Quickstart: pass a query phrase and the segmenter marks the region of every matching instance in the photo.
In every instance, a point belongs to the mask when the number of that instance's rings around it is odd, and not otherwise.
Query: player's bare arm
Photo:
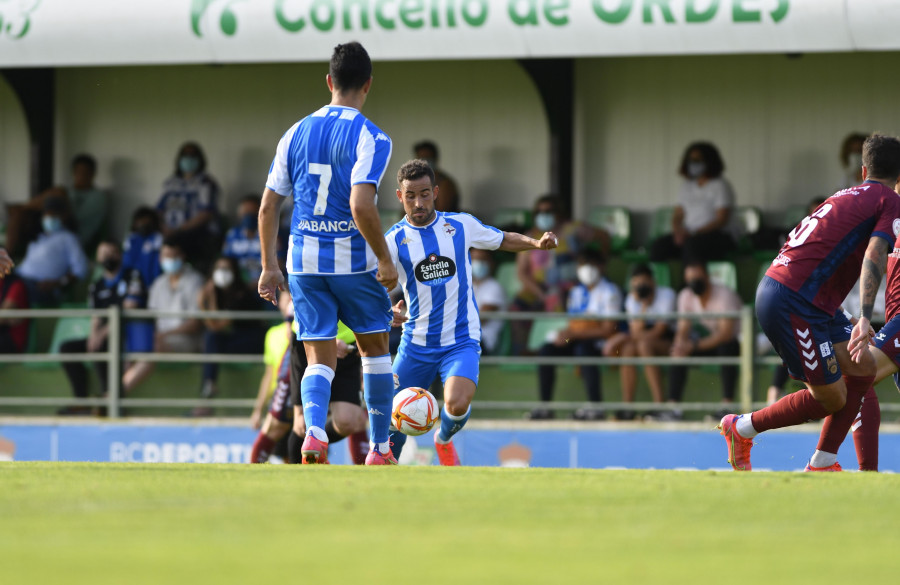
[[[278,265],[276,250],[276,245],[279,210],[283,200],[282,196],[268,188],[265,188],[263,195],[258,218],[262,271],[258,283],[258,292],[261,298],[277,305],[277,293],[279,289],[284,290],[284,277]]]
[[[538,249],[549,250],[558,247],[558,238],[553,232],[545,232],[539,241],[528,236],[514,232],[504,232],[504,237],[499,248],[504,251],[517,252],[533,249]]]
[[[381,223],[376,204],[376,186],[370,183],[361,183],[352,186],[350,196],[350,206],[353,218],[358,229],[370,246],[378,261],[378,271],[376,275],[377,280],[388,290],[393,290],[398,284],[398,274],[389,252],[387,245],[381,230]]]
[[[878,289],[887,266],[888,242],[881,237],[872,237],[870,241],[864,256],[860,278],[860,290],[861,314],[858,322],[854,325],[848,347],[853,361],[860,363],[863,351],[867,351],[871,318]]]

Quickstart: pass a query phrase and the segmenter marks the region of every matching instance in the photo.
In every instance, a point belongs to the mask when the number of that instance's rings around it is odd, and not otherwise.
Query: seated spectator
[[[569,315],[583,315],[600,316],[620,313],[622,309],[622,295],[618,287],[603,276],[604,258],[600,253],[587,249],[578,254],[577,277],[579,284],[570,289],[567,307]],[[615,320],[571,319],[567,328],[554,332],[541,349],[540,356],[599,356],[604,350],[605,342],[617,332],[619,323]],[[602,399],[599,366],[581,366],[580,369],[588,399],[592,403],[599,403]],[[553,398],[555,382],[556,365],[539,365],[538,370],[541,402],[550,402]],[[603,418],[603,412],[598,408],[578,409],[573,417],[580,420],[594,420]],[[530,419],[545,419],[553,417],[553,410],[540,408],[531,412]]]
[[[674,313],[676,309],[676,294],[674,289],[657,285],[651,267],[646,264],[639,264],[632,271],[629,283],[630,289],[625,301],[625,310],[630,316],[627,333],[621,332],[607,342],[608,354],[612,356],[635,357],[647,357],[664,356],[670,354],[674,332],[671,321],[641,319],[641,315],[657,313]],[[623,402],[633,402],[637,383],[637,372],[635,366],[623,365],[620,368]],[[663,403],[663,386],[661,368],[655,365],[645,365],[644,369],[654,402]],[[634,419],[634,412],[622,412],[616,416],[620,419]]]
[[[72,175],[72,184],[68,192],[69,201],[73,211],[76,224],[78,237],[83,249],[89,250],[99,239],[107,218],[108,204],[108,197],[106,193],[95,186],[94,182],[97,166],[96,160],[89,154],[80,154],[73,158],[71,165]]]
[[[140,207],[133,213],[130,231],[126,237],[123,246],[123,270],[137,269],[140,273],[143,280],[149,287],[161,273],[160,260],[160,253],[163,242],[163,237],[160,229],[158,213],[149,207]]]
[[[187,142],[181,146],[176,157],[174,174],[165,181],[157,209],[161,218],[162,234],[167,238],[173,238],[188,255],[189,260],[205,271],[220,248],[220,239],[218,223],[218,201],[219,187],[215,180],[206,171],[206,158],[200,146],[193,142]]]
[[[199,294],[198,303],[201,310],[210,311],[251,311],[259,309],[258,296],[251,292],[243,280],[238,262],[234,258],[220,257],[215,263],[211,278],[205,284]],[[222,318],[204,318],[203,322],[206,328],[204,335],[204,353],[211,354],[229,353],[246,354],[255,354],[263,351],[266,330],[261,327],[259,322],[244,319],[234,320]],[[217,385],[218,363],[208,363],[203,366],[202,396],[207,398],[214,396],[218,393]]]
[[[23,283],[16,274],[12,272],[13,263],[4,249],[0,247],[0,310],[28,309],[29,305],[27,292]],[[29,320],[24,318],[4,317],[0,319],[0,353],[6,354],[13,353],[23,353],[26,348],[28,338]]]
[[[843,179],[839,187],[841,189],[852,187],[863,183],[862,170],[862,154],[863,144],[868,136],[861,133],[851,133],[844,138],[841,145],[839,159],[842,165],[843,173]]]
[[[706,142],[696,142],[689,145],[683,155],[678,172],[684,179],[679,190],[678,201],[672,219],[672,233],[662,236],[652,243],[649,256],[651,261],[665,261],[671,259],[702,259],[706,260],[723,259],[737,248],[731,223],[734,204],[734,195],[730,183],[721,176],[725,167],[718,150],[713,144]]]
[[[602,253],[607,253],[609,244],[609,235],[603,230],[580,222],[569,220],[565,214],[560,197],[553,195],[544,195],[537,200],[534,209],[534,228],[526,234],[539,240],[544,232],[551,231],[558,236],[558,247],[553,250],[531,250],[517,254],[517,274],[521,284],[521,290],[511,304],[511,310],[528,311],[559,311],[563,309],[564,301],[569,290],[576,282],[576,259],[579,252],[589,245],[599,245]],[[521,354],[525,348],[531,325],[530,321],[511,321],[511,329],[513,354]]]
[[[440,191],[440,197],[435,200],[435,210],[443,212],[461,212],[461,205],[459,191],[455,180],[438,166],[439,158],[437,145],[428,139],[417,143],[414,147],[415,158],[425,160],[434,171],[436,184]]]
[[[31,303],[51,306],[58,305],[62,299],[65,290],[73,281],[84,279],[88,271],[88,262],[76,235],[64,227],[62,219],[65,208],[65,200],[58,197],[49,197],[44,200],[42,220],[42,232],[34,241],[29,244],[24,258],[17,270],[18,275],[22,278],[28,291]]]
[[[714,317],[695,319],[682,317],[678,321],[671,352],[672,357],[705,356],[738,356],[740,349],[738,337],[740,320],[734,318]],[[678,295],[676,312],[691,315],[740,311],[743,302],[735,291],[725,286],[711,282],[705,262],[691,259],[684,265],[684,278],[687,285]],[[682,401],[687,375],[688,365],[672,365],[669,372],[669,401],[677,403]],[[738,372],[738,365],[721,366],[723,402],[734,401]],[[680,411],[673,411],[674,418],[680,418]]]
[[[492,252],[473,247],[470,252],[472,275],[472,282],[474,298],[480,311],[501,311],[505,310],[507,303],[505,291],[500,284],[493,276],[495,266]],[[485,354],[492,354],[497,351],[504,324],[503,320],[498,319],[486,320],[482,319],[481,324],[482,328],[481,345]]]
[[[198,310],[199,295],[204,283],[203,277],[184,261],[186,257],[179,241],[166,238],[163,243],[160,254],[160,265],[163,273],[150,285],[147,307],[152,310],[182,312]],[[202,349],[201,322],[193,317],[167,316],[157,317],[155,326],[154,351],[170,353],[197,353]],[[153,362],[139,362],[127,373],[124,383],[126,391],[130,391],[147,377],[154,370]]]
[[[238,262],[244,282],[255,292],[261,271],[261,257],[260,242],[258,230],[258,217],[261,199],[258,195],[247,195],[240,202],[238,208],[238,224],[226,233],[222,254],[226,257],[233,258]]]
[[[146,288],[137,269],[123,269],[122,264],[122,252],[118,243],[108,241],[99,243],[96,255],[97,264],[102,267],[102,274],[89,288],[89,307],[95,309],[104,309],[113,306],[119,306],[127,308],[144,306],[146,302]],[[60,346],[60,353],[84,353],[105,352],[108,348],[109,327],[107,318],[96,316],[91,319],[90,331],[87,338],[67,341]],[[82,362],[63,362],[62,366],[69,380],[74,396],[78,398],[88,398],[88,371]],[[108,361],[98,361],[94,364],[104,395],[106,395]],[[152,347],[135,347],[131,340],[134,336],[129,333],[130,323],[126,323],[126,351],[151,351]],[[91,408],[83,406],[66,407],[58,412],[62,415],[75,414],[90,414]],[[123,378],[128,379],[127,370]]]

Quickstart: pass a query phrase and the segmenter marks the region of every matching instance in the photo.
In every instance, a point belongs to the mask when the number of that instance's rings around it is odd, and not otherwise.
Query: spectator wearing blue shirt
[[[29,244],[24,258],[17,270],[18,275],[24,282],[32,303],[44,305],[58,305],[62,299],[64,290],[72,281],[85,279],[88,272],[88,261],[82,249],[77,235],[64,227],[62,218],[66,208],[65,200],[57,196],[46,197],[43,204],[42,231],[35,240]]]
[[[206,158],[200,146],[194,142],[187,142],[180,147],[175,162],[174,174],[164,182],[162,194],[157,206],[160,217],[163,236],[173,238],[188,255],[188,259],[195,265],[204,270],[218,251],[221,242],[218,223],[218,207],[219,185],[206,171]]]
[[[137,209],[132,216],[131,231],[126,237],[123,246],[123,258],[122,263],[123,269],[138,269],[144,282],[148,287],[161,274],[160,259],[160,252],[163,240],[157,213],[152,208],[144,206]]]
[[[261,199],[259,195],[246,195],[239,203],[237,216],[238,224],[226,233],[222,254],[226,257],[235,259],[239,265],[243,281],[251,284],[254,291],[261,272],[261,254],[258,230],[258,216]]]

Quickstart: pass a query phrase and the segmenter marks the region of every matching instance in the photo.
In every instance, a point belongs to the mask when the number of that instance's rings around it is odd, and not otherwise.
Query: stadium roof
[[[895,0],[251,0],[155,0],[151,2],[125,2],[121,0],[17,0],[0,2],[0,67],[326,61],[334,44],[352,39],[362,41],[377,60],[419,60],[762,53],[840,52],[900,49],[900,3]]]

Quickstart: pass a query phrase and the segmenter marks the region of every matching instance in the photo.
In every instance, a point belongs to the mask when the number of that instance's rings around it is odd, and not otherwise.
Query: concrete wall
[[[114,233],[121,236],[136,204],[156,204],[163,180],[173,171],[177,148],[184,140],[196,140],[205,148],[211,172],[223,187],[222,210],[231,215],[238,199],[248,193],[261,193],[278,138],[297,120],[330,100],[325,84],[326,64],[292,65],[263,65],[83,68],[58,70],[57,179],[65,180],[70,156],[82,151],[94,153],[100,165],[98,183],[114,192]],[[399,210],[394,193],[396,170],[412,156],[412,144],[426,137],[437,141],[441,149],[442,166],[459,181],[464,206],[488,215],[498,206],[530,206],[534,197],[548,189],[548,131],[537,91],[523,70],[514,61],[474,62],[376,64],[374,86],[363,112],[392,137],[395,151],[381,191],[381,209]]]

